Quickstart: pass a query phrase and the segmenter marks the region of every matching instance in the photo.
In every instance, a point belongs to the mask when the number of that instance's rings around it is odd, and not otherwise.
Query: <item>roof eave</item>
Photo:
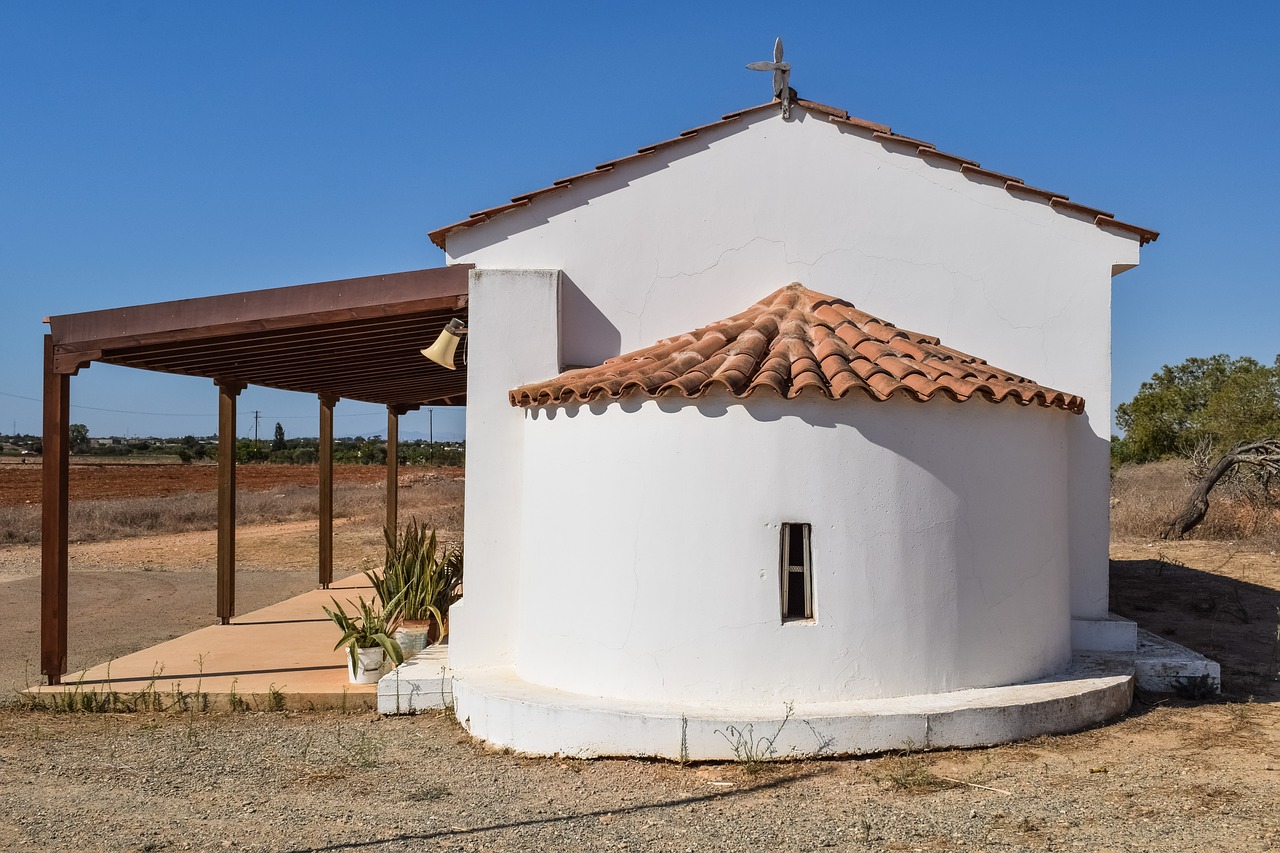
[[[1003,183],[1006,191],[1023,197],[1031,196],[1062,212],[1094,218],[1094,224],[1100,228],[1114,230],[1139,239],[1141,246],[1154,241],[1160,236],[1156,231],[1116,220],[1111,213],[1070,201],[1069,196],[1027,185],[1022,179],[983,168],[977,161],[940,151],[931,143],[894,132],[889,126],[851,116],[844,110],[814,101],[796,99],[795,105],[810,112],[826,115],[829,121],[840,127],[869,134],[871,139],[909,154],[954,165],[968,178]],[[505,213],[528,206],[541,196],[571,187],[612,170],[619,165],[651,156],[693,138],[706,131],[721,128],[743,117],[770,109],[780,109],[781,101],[775,100],[726,114],[719,120],[683,131],[676,137],[637,149],[637,153],[601,163],[590,171],[554,181],[551,186],[512,197],[511,202],[472,213],[469,217],[429,232],[430,239],[437,247],[447,251],[447,239],[453,233],[488,221]]]

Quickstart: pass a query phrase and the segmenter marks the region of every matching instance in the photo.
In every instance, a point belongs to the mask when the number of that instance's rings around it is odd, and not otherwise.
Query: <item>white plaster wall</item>
[[[448,237],[449,258],[487,268],[556,267],[564,272],[562,301],[564,363],[583,366],[729,316],[792,280],[843,298],[897,325],[942,337],[943,342],[1046,384],[1086,397],[1087,414],[1068,425],[1072,614],[1086,619],[1107,613],[1107,509],[1110,391],[1110,279],[1113,272],[1137,264],[1139,242],[1052,209],[1046,203],[1010,194],[1000,185],[962,175],[957,167],[873,140],[867,132],[831,124],[825,116],[796,108],[791,122],[764,111],[550,196]],[[497,516],[468,516],[468,524],[501,523]]]
[[[727,396],[697,402],[665,400],[530,410],[525,420],[517,672],[526,681],[576,692],[640,700],[760,705],[898,696],[1013,683],[1057,671],[1070,660],[1067,563],[1067,429],[1069,413],[1007,404],[891,401],[753,398],[740,403]],[[811,522],[815,621],[782,624],[780,617],[779,523]]]
[[[518,538],[523,498],[521,491],[523,428],[518,411],[513,412],[507,398],[507,389],[557,373],[560,359],[558,342],[559,272],[552,270],[495,271],[478,269],[469,273],[469,332],[466,341],[468,392],[466,431],[468,458],[466,475],[464,547],[467,561],[464,598],[450,608],[450,657],[453,668],[464,669],[509,664],[513,661],[517,573],[519,562]]]

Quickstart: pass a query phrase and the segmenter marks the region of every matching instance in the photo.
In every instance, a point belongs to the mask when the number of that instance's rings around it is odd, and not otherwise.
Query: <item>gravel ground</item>
[[[445,714],[395,718],[317,713],[169,714],[96,715],[0,710],[0,849],[102,851],[203,850],[281,851],[794,850],[940,850],[1243,851],[1280,849],[1280,708],[1271,704],[1165,702],[1142,706],[1117,724],[1082,733],[989,749],[772,764],[755,769],[736,764],[681,765],[629,760],[545,760],[492,751],[473,741]]]

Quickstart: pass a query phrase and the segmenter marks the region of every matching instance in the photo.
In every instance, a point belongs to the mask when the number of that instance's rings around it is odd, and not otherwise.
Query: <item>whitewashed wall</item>
[[[1012,683],[1056,672],[1070,659],[1067,568],[1066,423],[1076,417],[1059,410],[973,403],[806,399],[784,402],[771,395],[739,402],[726,395],[719,399],[537,409],[526,420],[516,668],[524,680],[576,692],[632,699],[745,705],[897,696]],[[779,525],[786,522],[811,522],[814,621],[780,621]]]
[[[1070,582],[1072,615],[1097,619],[1107,612],[1107,506],[1110,392],[1110,280],[1113,273],[1138,263],[1138,243],[961,173],[939,160],[925,160],[796,107],[789,123],[773,112],[762,112],[630,164],[448,237],[448,257],[489,270],[539,268],[562,270],[560,325],[506,315],[507,333],[546,350],[560,344],[564,364],[586,365],[729,316],[792,280],[840,297],[897,325],[942,337],[944,343],[1087,399],[1087,414],[1067,422]],[[482,407],[496,422],[522,419],[519,410],[500,411],[511,383],[472,372],[468,395],[469,422]],[[510,530],[511,517],[472,494],[482,487],[468,472],[468,544],[475,529]],[[514,589],[516,565],[482,560],[469,550],[469,577],[491,576],[495,587]],[[519,466],[521,449],[503,448],[504,464]],[[469,609],[478,604],[468,581]],[[469,465],[481,449],[471,443]]]
[[[553,270],[491,271],[474,269],[469,276],[469,329],[466,344],[468,378],[467,447],[464,547],[466,555],[466,595],[450,609],[450,665],[459,670],[513,663],[517,600],[514,594],[514,573],[520,561],[519,540],[523,497],[521,489],[523,429],[521,413],[507,404],[506,389],[556,373],[560,358],[558,343],[559,273]]]

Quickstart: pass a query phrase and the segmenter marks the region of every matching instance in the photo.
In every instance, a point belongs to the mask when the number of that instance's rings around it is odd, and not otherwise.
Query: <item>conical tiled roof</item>
[[[941,345],[937,338],[900,329],[843,301],[795,283],[780,289],[736,316],[607,361],[597,367],[569,371],[547,381],[522,386],[510,392],[511,404],[524,407],[631,396],[700,398],[719,384],[738,399],[766,389],[790,400],[806,392],[840,400],[856,390],[879,402],[900,393],[921,402],[944,396],[956,402],[978,397],[991,401],[1055,407],[1078,414],[1084,410],[1084,398],[1041,386],[1032,380],[995,368],[979,358]]]

